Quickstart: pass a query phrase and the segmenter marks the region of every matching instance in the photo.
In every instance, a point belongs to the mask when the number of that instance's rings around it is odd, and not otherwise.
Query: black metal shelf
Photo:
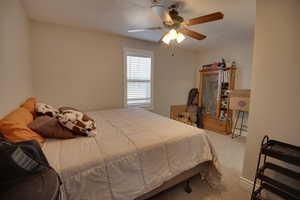
[[[268,162],[266,162],[265,165],[260,168],[260,171],[264,171],[268,169],[269,169],[276,172],[284,175],[291,178],[298,179],[300,180],[300,173],[296,172],[286,168],[284,168],[278,165]]]
[[[293,196],[286,192],[281,190],[278,188],[274,187],[270,184],[266,183],[262,183],[261,187],[258,188],[254,193],[252,200],[264,200],[260,195],[263,190],[265,190],[272,193],[277,195],[284,199],[293,200],[299,200],[299,197],[297,197]]]
[[[279,190],[282,191],[285,193],[290,194],[290,196],[292,196],[296,198],[297,196],[300,197],[300,191],[291,187],[276,180],[265,175],[261,174],[259,174],[258,177],[260,180],[267,184],[269,184],[275,188],[281,189]]]
[[[262,150],[262,154],[284,161],[295,165],[300,166],[300,148],[295,146],[277,141],[273,140],[271,140],[269,141],[263,145]]]
[[[300,200],[300,189],[292,187],[272,177],[270,177],[265,173],[268,169],[275,173],[283,175],[300,183],[300,173],[273,163],[271,161],[267,161],[267,157],[271,157],[300,167],[300,147],[294,146],[289,144],[274,140],[269,140],[268,136],[265,136],[262,142],[258,161],[255,179],[251,199],[254,200],[262,200],[261,193],[264,189],[265,190],[272,193],[277,195],[285,199],[292,200]],[[259,187],[257,189],[258,181],[260,181]]]

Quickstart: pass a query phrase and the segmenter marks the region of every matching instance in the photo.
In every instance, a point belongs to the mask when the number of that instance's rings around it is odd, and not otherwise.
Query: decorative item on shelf
[[[217,69],[219,64],[218,62],[214,62],[211,66],[212,69]]]
[[[221,109],[226,109],[228,105],[227,101],[223,100],[221,103]],[[224,97],[225,97],[225,96],[224,95]]]
[[[227,89],[228,87],[229,82],[228,84],[228,82],[230,78],[230,74],[229,71],[222,70],[220,71],[219,72],[219,80],[221,84],[221,89]]]
[[[233,61],[232,60],[231,67],[236,67],[236,63],[237,62]]]
[[[225,90],[224,94],[226,94],[224,95],[228,97],[230,92],[230,90]]]
[[[215,69],[223,69],[227,67],[225,66],[227,66],[224,58],[223,57],[221,62],[215,62],[211,64],[207,64],[202,66],[203,71],[204,70]]]
[[[219,64],[218,66],[222,68],[226,68],[226,63],[224,58],[222,58],[222,60]]]
[[[226,120],[225,111],[223,110],[221,110],[219,120],[222,121]]]
[[[202,70],[211,69],[212,64],[207,64],[202,66]]]

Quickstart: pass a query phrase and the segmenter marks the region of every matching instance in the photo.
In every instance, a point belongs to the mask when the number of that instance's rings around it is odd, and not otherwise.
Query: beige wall
[[[198,58],[198,69],[202,69],[202,65],[209,64],[214,62],[219,61],[223,58],[231,64],[232,61],[235,61],[237,65],[236,80],[236,88],[243,89],[249,89],[250,87],[251,78],[252,56],[254,40],[254,32],[253,36],[248,38],[238,39],[230,42],[226,45],[221,45],[217,47],[213,48],[205,49],[199,51]]]
[[[195,84],[196,52],[177,49],[173,58],[171,52],[166,48],[154,43],[136,40],[109,34],[93,31],[87,31],[75,28],[59,25],[35,22],[32,22],[32,47],[34,74],[33,72],[34,88],[35,94],[40,100],[55,106],[65,105],[74,106],[84,110],[110,108],[123,106],[123,47],[150,50],[154,52],[154,111],[167,116],[169,115],[169,108],[171,104],[177,104],[186,103],[187,93]]]
[[[269,135],[272,139],[276,139],[296,145],[300,145],[300,54],[300,39],[299,35],[300,31],[300,0],[259,0],[257,3],[257,15],[254,50],[254,56],[252,72],[252,82],[251,89],[252,89],[250,118],[249,121],[249,129],[243,174],[245,178],[253,180],[255,173],[260,143],[264,135]]]
[[[0,118],[16,107],[26,98],[33,95],[32,86],[32,80],[31,75],[32,73],[30,61],[30,49],[29,23],[25,12],[22,6],[18,0],[0,0],[0,95],[1,93],[0,102]]]

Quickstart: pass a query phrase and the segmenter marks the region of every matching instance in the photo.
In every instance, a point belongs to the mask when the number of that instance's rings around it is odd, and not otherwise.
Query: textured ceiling
[[[151,0],[23,0],[24,6],[31,19],[44,22],[49,22],[58,24],[69,25],[82,28],[97,29],[107,32],[144,40],[153,41],[158,41],[163,33],[163,31],[157,31],[133,33],[128,33],[127,30],[131,28],[141,28],[161,25],[161,20],[150,8],[151,4]],[[212,13],[213,12],[220,11],[224,13],[224,20],[213,22],[193,26],[189,29],[202,33],[208,36],[205,40],[199,41],[189,38],[183,41],[181,45],[186,48],[197,49],[214,47],[242,40],[253,39],[255,19],[256,0],[183,0],[177,1],[169,0],[165,0],[164,4],[169,5],[173,2],[180,2],[179,14],[187,20],[196,17]]]

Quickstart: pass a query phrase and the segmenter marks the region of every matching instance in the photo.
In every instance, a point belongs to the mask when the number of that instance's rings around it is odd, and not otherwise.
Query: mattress
[[[193,127],[167,118],[143,109],[133,108],[127,109],[120,109],[97,111],[86,113],[96,120],[98,135],[95,137],[78,137],[74,139],[63,140],[47,139],[43,146],[43,150],[51,166],[60,174],[63,184],[63,191],[65,199],[72,200],[86,199],[91,200],[101,199],[106,200],[132,200],[158,187],[168,180],[197,165],[206,161],[212,161],[208,171],[205,177],[210,184],[217,184],[221,176],[216,155],[204,130]]]

